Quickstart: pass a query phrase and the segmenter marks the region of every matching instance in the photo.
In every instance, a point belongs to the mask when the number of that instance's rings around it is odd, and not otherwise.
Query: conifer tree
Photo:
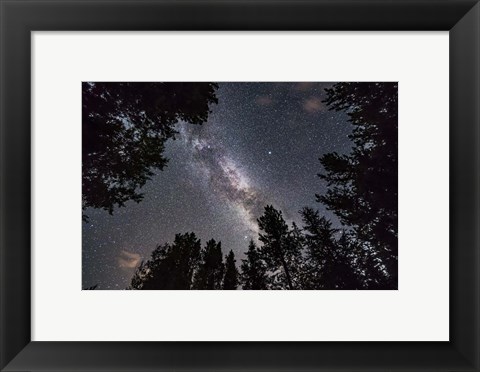
[[[195,233],[186,233],[184,234],[176,234],[173,244],[167,243],[159,246],[152,252],[151,259],[137,269],[131,282],[131,289],[155,290],[164,289],[191,289],[193,272],[197,270],[201,246],[200,240],[196,238]]]
[[[364,270],[373,270],[369,275],[373,279],[369,286],[373,288],[396,288],[398,273],[397,213],[398,203],[398,141],[397,137],[398,125],[398,83],[361,83],[339,83],[327,90],[326,104],[332,109],[346,112],[354,128],[350,136],[354,145],[351,153],[346,155],[331,153],[323,155],[320,159],[325,171],[319,176],[328,183],[328,191],[323,195],[317,195],[317,199],[338,216],[342,224],[352,229],[358,242],[362,243],[371,265]]]
[[[238,286],[239,280],[239,273],[235,262],[236,262],[234,254],[231,249],[229,253],[225,259],[225,273],[223,281],[223,289],[228,290],[236,290]]]
[[[166,166],[168,159],[164,156],[165,142],[176,135],[174,126],[179,120],[193,124],[203,124],[208,118],[211,104],[217,103],[216,92],[217,84],[196,82],[192,83],[126,82],[83,82],[82,87],[82,209],[90,207],[103,209],[112,214],[115,207],[123,207],[128,200],[140,202],[144,195],[139,191],[156,171],[162,170]]]
[[[306,272],[304,286],[309,289],[358,289],[360,286],[360,281],[354,264],[355,258],[355,253],[348,242],[346,233],[342,234],[339,240],[335,239],[335,234],[339,231],[336,229],[332,228],[332,223],[324,217],[320,217],[318,211],[306,207],[301,212],[304,225],[306,254]]]
[[[222,288],[222,282],[224,274],[224,268],[223,257],[221,247],[221,242],[217,243],[214,239],[210,239],[207,243],[204,249],[202,249],[200,262],[194,279],[193,289],[204,289],[213,290]]]
[[[266,266],[261,258],[260,253],[258,249],[253,240],[250,240],[248,250],[246,253],[246,259],[242,259],[241,270],[241,277],[242,289],[247,290],[262,290],[267,289],[268,283],[268,278]]]
[[[273,206],[267,205],[262,216],[257,220],[260,230],[259,239],[263,244],[260,249],[261,255],[265,262],[269,271],[278,278],[281,278],[285,289],[294,289],[293,271],[290,264],[295,261],[295,257],[299,256],[301,247],[293,241],[287,224],[283,218],[281,211],[276,210]]]

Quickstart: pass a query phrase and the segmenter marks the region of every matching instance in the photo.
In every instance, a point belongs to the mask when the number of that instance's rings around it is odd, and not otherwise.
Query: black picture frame
[[[1,86],[0,149],[1,153],[0,198],[0,261],[0,368],[4,371],[47,371],[258,370],[284,371],[339,370],[480,371],[479,342],[479,190],[480,29],[480,6],[477,0],[263,0],[256,1],[238,0],[225,1],[203,0],[101,0],[0,0],[1,51]],[[449,30],[450,50],[450,336],[450,342],[31,342],[31,126],[31,32],[39,30],[274,30]],[[433,141],[435,123],[431,123]]]

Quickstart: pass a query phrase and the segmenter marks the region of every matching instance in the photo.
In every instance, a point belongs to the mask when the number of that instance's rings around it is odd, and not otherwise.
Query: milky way
[[[304,205],[315,208],[335,221],[334,217],[315,200],[315,194],[325,192],[326,187],[317,175],[322,171],[318,158],[323,154],[334,151],[341,153],[350,151],[351,143],[347,136],[352,131],[344,114],[328,111],[323,102],[325,95],[324,89],[332,83],[304,83],[219,83],[217,94],[219,102],[211,107],[212,112],[204,125],[177,123],[177,138],[167,142],[165,154],[170,160],[167,167],[152,178],[143,189],[145,196],[141,203],[128,202],[125,208],[116,209],[112,216],[101,210],[87,210],[90,220],[82,225],[82,286],[87,287],[98,284],[98,289],[122,289],[127,286],[135,268],[142,260],[148,259],[152,250],[158,245],[173,240],[176,233],[194,232],[204,242],[212,238],[222,242],[222,249],[225,254],[231,249],[235,252],[238,264],[248,246],[248,241],[258,237],[257,219],[268,203],[281,210],[287,221],[300,223],[298,212]]]
[[[201,138],[198,136],[193,136],[183,127],[179,130],[181,138],[192,152],[192,170],[205,180],[204,186],[206,191],[213,193],[219,197],[219,202],[224,202],[229,203],[234,210],[241,222],[243,222],[250,232],[250,238],[256,239],[258,235],[258,225],[256,221],[257,217],[261,214],[262,208],[267,204],[267,200],[263,197],[259,188],[255,187],[251,179],[233,158],[229,156],[226,150],[209,139]]]

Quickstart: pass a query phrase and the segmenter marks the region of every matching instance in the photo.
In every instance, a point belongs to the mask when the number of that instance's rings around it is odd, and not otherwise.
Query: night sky
[[[102,210],[87,209],[88,223],[82,222],[83,247],[82,254],[82,284],[84,288],[98,284],[98,289],[123,289],[128,286],[136,265],[142,260],[147,260],[155,247],[166,242],[172,242],[176,233],[195,232],[203,243],[212,238],[221,242],[224,255],[231,249],[235,252],[238,266],[250,239],[256,240],[258,232],[256,220],[261,214],[265,205],[272,204],[281,211],[288,222],[295,221],[301,226],[298,211],[305,206],[312,206],[335,222],[334,217],[315,201],[315,193],[325,193],[325,183],[316,175],[323,170],[318,159],[322,154],[335,151],[341,153],[349,152],[353,144],[347,137],[352,129],[345,114],[327,110],[322,100],[325,96],[324,89],[333,83],[219,83],[217,94],[219,104],[211,106],[212,111],[207,122],[202,125],[178,123],[176,139],[167,141],[165,156],[170,159],[167,167],[155,175],[142,190],[145,196],[141,203],[130,202],[123,208],[115,208],[113,216]]]

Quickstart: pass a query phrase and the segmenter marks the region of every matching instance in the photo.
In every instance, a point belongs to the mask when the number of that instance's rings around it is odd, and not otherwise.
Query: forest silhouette
[[[326,192],[315,195],[317,201],[338,218],[339,223],[335,224],[312,207],[303,207],[299,212],[301,227],[294,223],[288,224],[281,211],[270,205],[264,205],[263,214],[257,218],[259,234],[256,240],[250,240],[245,248],[245,255],[238,264],[234,252],[212,238],[203,245],[194,232],[177,233],[173,241],[158,245],[148,260],[138,265],[127,289],[136,290],[323,290],[398,289],[398,84],[391,82],[335,83],[326,90],[325,103],[329,110],[344,111],[353,127],[351,135],[352,148],[349,154],[327,153],[319,158],[321,173],[317,176],[327,184]],[[110,213],[130,200],[141,202],[142,194],[138,191],[150,178],[155,170],[162,170],[168,160],[163,155],[165,141],[175,135],[174,124],[180,120],[192,124],[200,124],[207,121],[211,103],[217,103],[215,83],[83,83],[83,206],[104,209]]]
[[[123,207],[127,201],[132,200],[138,203],[143,199],[143,194],[139,191],[156,172],[163,170],[169,160],[164,155],[166,141],[174,137],[176,133],[174,126],[180,121],[192,124],[201,124],[207,121],[210,110],[210,104],[218,102],[215,92],[219,85],[213,83],[97,82],[83,82],[82,87],[82,206],[83,212],[89,207],[107,210],[111,215],[116,207]],[[88,216],[83,213],[83,219],[88,221]]]

